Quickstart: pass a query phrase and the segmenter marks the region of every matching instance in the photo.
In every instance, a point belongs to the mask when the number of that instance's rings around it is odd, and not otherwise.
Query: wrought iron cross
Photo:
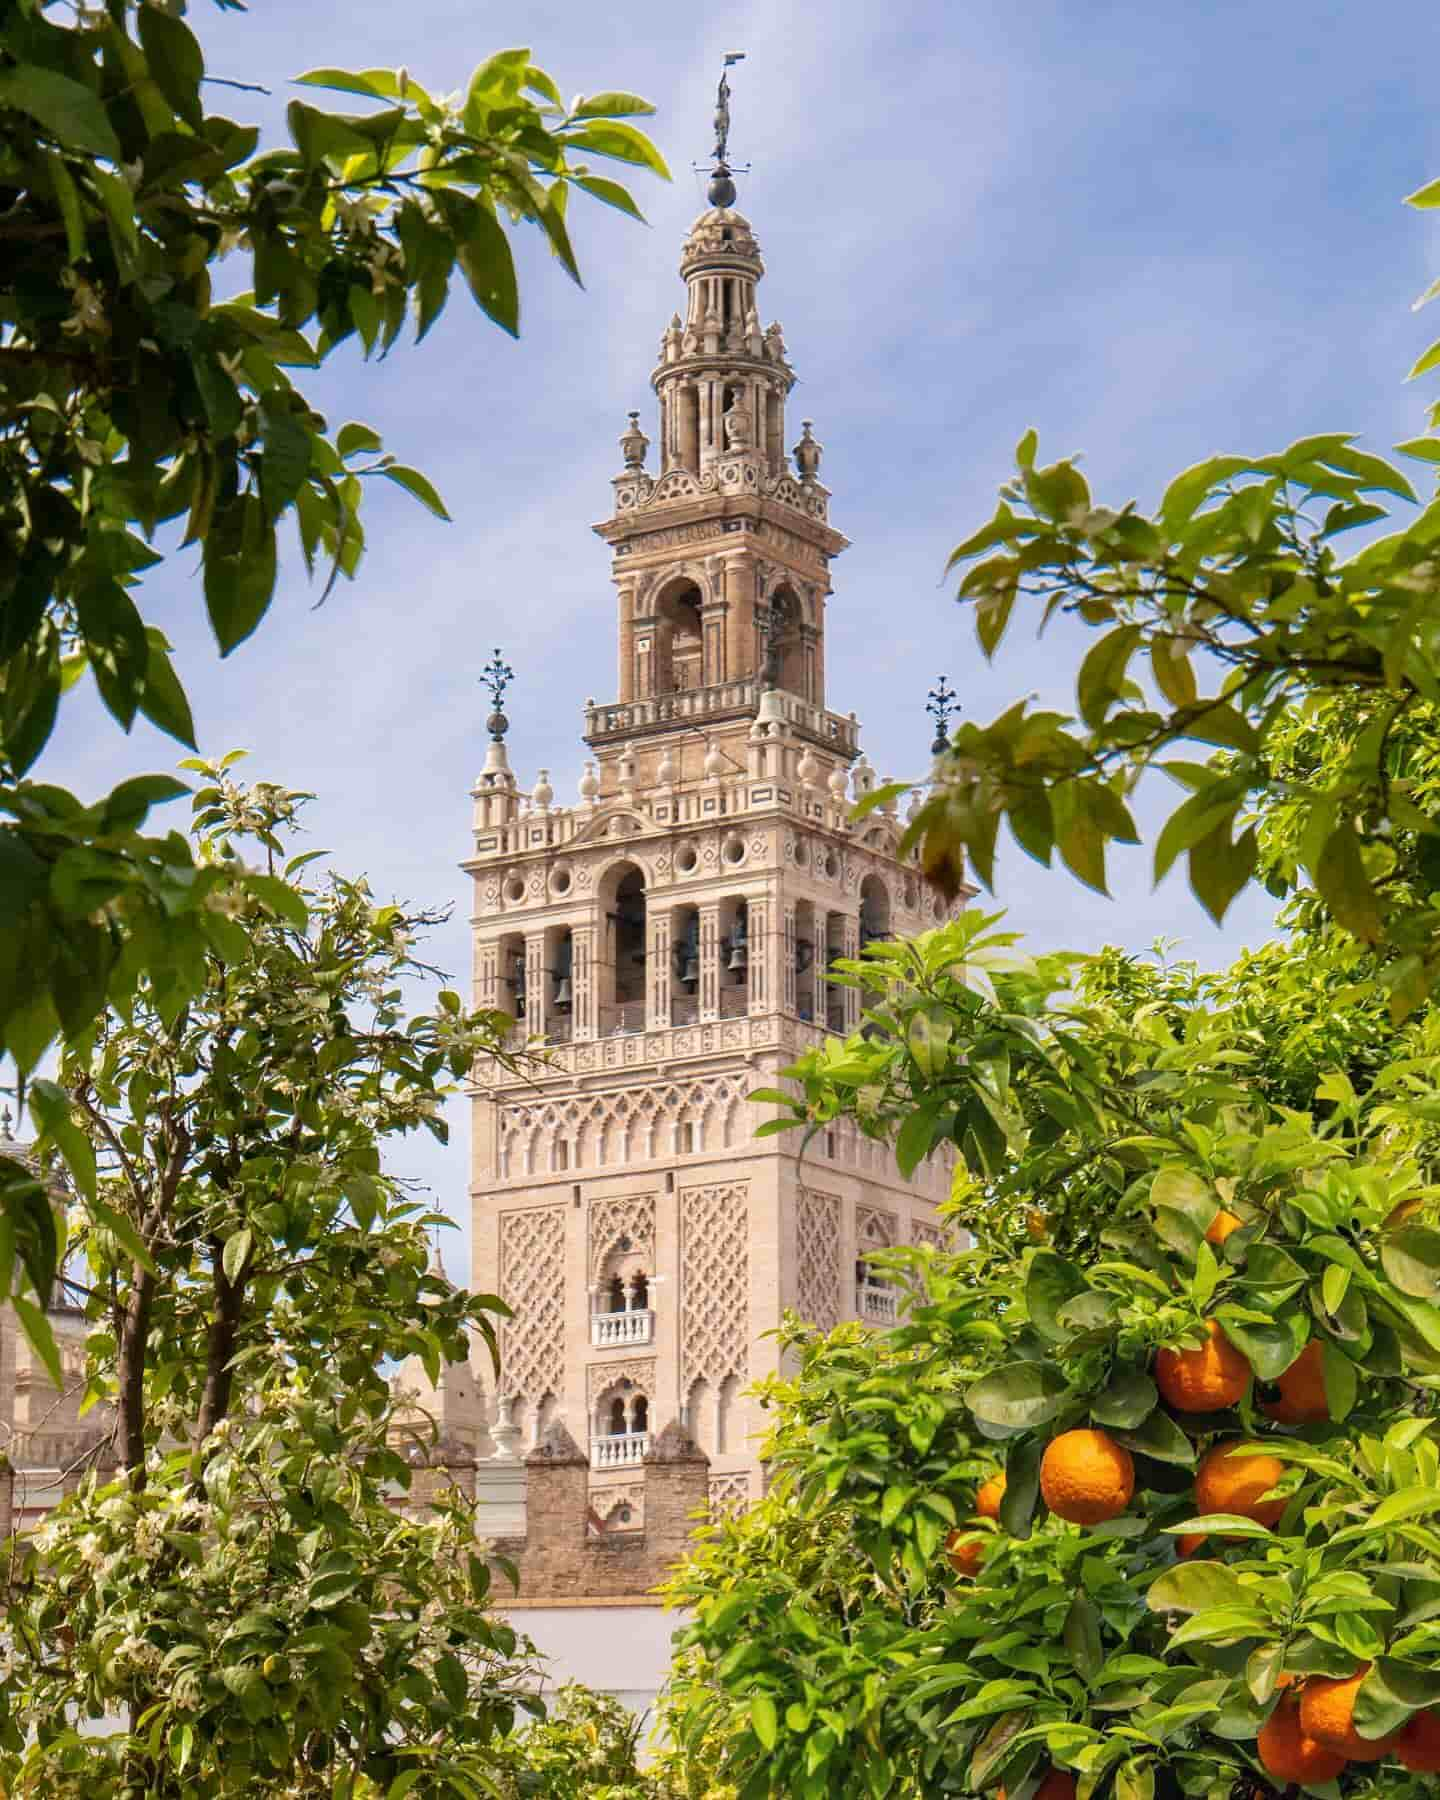
[[[495,740],[503,739],[509,723],[503,711],[503,703],[506,691],[514,679],[514,671],[502,658],[500,648],[496,646],[491,663],[482,668],[478,683],[490,691],[493,710],[487,722],[487,727]]]
[[[933,755],[941,755],[949,746],[949,720],[961,710],[956,693],[949,685],[947,676],[942,674],[936,686],[929,691],[925,710],[936,720],[936,735],[931,747]]]

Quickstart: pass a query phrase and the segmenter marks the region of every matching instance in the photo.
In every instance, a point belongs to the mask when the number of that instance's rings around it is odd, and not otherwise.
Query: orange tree
[[[1430,1398],[1440,1378],[1440,1234],[1435,1228],[1440,1010],[1422,1004],[1397,1028],[1382,1001],[1358,996],[1354,941],[1321,917],[1213,979],[1119,957],[1023,964],[992,920],[970,916],[911,942],[872,946],[851,971],[868,1001],[863,1034],[826,1043],[797,1065],[770,1129],[814,1129],[841,1113],[894,1146],[902,1172],[935,1155],[956,1159],[951,1213],[970,1239],[957,1253],[894,1252],[910,1296],[902,1327],[885,1336],[843,1325],[826,1340],[790,1323],[791,1374],[770,1386],[772,1490],[752,1514],[716,1521],[671,1591],[694,1610],[676,1705],[687,1730],[729,1733],[724,1773],[749,1797],[1006,1793],[1006,1800],[1214,1800],[1301,1792],[1408,1800],[1430,1790],[1440,1703],[1440,1452]]]

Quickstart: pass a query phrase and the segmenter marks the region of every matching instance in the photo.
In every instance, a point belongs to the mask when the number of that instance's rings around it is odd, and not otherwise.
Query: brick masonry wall
[[[683,1554],[699,1513],[708,1505],[709,1460],[677,1422],[660,1432],[643,1464],[645,1530],[607,1536],[591,1534],[589,1523],[589,1464],[562,1423],[556,1422],[526,1459],[526,1535],[494,1540],[494,1553],[514,1563],[519,1575],[518,1599],[592,1599],[646,1596],[656,1588]],[[503,1582],[496,1588],[497,1603],[503,1604],[509,1584]]]

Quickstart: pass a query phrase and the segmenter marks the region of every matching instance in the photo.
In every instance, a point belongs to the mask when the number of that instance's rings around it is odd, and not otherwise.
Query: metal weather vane
[[[949,747],[949,720],[961,710],[957,695],[949,685],[947,676],[942,674],[936,686],[929,691],[925,709],[936,721],[936,733],[931,748],[934,755],[941,755]]]
[[[483,668],[479,677],[479,684],[490,691],[493,710],[487,722],[487,728],[496,741],[502,740],[510,724],[503,711],[503,704],[506,691],[514,679],[514,670],[503,660],[500,648],[496,646],[491,662]]]
[[[714,117],[715,141],[711,155],[713,165],[708,193],[711,206],[726,207],[731,206],[737,196],[733,178],[734,170],[728,160],[728,144],[731,125],[730,100],[731,90],[728,78],[728,69],[746,57],[744,52],[725,53],[717,93]],[[747,164],[741,172],[748,172]]]

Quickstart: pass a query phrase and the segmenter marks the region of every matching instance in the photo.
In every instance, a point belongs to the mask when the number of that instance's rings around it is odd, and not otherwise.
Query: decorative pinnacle
[[[487,727],[494,741],[501,742],[510,724],[502,709],[506,691],[514,679],[513,669],[503,661],[500,648],[496,646],[491,663],[483,668],[478,682],[490,692],[494,709],[487,720]]]
[[[929,691],[925,709],[936,721],[936,735],[931,747],[933,755],[943,754],[949,745],[948,719],[960,712],[961,708],[954,690],[950,688],[947,675],[942,674],[936,686]]]
[[[736,189],[728,159],[728,143],[731,121],[729,102],[731,90],[728,80],[728,68],[746,57],[744,51],[724,54],[714,117],[715,143],[712,153],[714,166],[707,196],[712,207],[730,207],[736,199]]]

